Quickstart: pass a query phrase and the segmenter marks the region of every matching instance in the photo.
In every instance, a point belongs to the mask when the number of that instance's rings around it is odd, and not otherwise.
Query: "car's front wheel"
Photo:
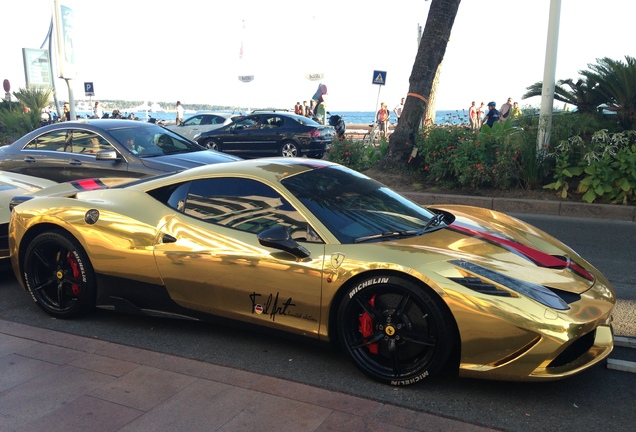
[[[442,301],[432,293],[410,281],[393,275],[379,275],[360,281],[350,288],[345,294],[339,307],[337,327],[341,344],[344,350],[362,372],[376,380],[390,385],[399,386],[414,384],[441,371],[445,365],[451,358],[455,344],[454,320]]]
[[[39,307],[49,314],[58,318],[72,318],[90,311],[95,307],[96,289],[96,284],[94,272],[91,264],[81,245],[69,235],[60,231],[50,231],[38,235],[30,243],[24,255],[22,268],[24,280],[28,290]]]
[[[300,156],[300,151],[296,143],[295,143],[291,141],[287,141],[282,144],[280,151],[280,155],[284,157],[296,157]]]
[[[205,142],[205,146],[209,149],[221,152],[221,146],[217,141],[213,140],[209,140]]]

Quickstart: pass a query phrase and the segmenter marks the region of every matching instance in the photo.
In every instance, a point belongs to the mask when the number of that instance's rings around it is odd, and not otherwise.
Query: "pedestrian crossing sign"
[[[385,71],[377,71],[377,70],[373,72],[373,79],[372,84],[381,85],[385,85],[386,83],[386,76],[387,72]]]

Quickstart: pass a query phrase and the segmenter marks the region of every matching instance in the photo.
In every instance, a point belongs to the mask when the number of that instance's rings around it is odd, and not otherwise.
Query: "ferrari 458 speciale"
[[[305,158],[272,158],[216,164],[146,179],[117,181],[81,180],[54,186],[54,195],[14,197],[9,228],[9,247],[12,267],[21,284],[44,311],[58,318],[71,318],[91,311],[95,307],[152,315],[202,320],[213,316],[337,343],[364,374],[390,385],[409,385],[444,371],[458,371],[460,376],[513,380],[551,380],[573,375],[603,360],[613,348],[611,323],[616,294],[604,276],[581,256],[551,236],[515,218],[494,211],[466,206],[422,207],[364,175],[333,163]]]

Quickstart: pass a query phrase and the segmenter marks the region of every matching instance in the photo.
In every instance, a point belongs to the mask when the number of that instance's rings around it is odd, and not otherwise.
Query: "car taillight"
[[[314,130],[309,131],[309,136],[312,138],[320,138],[321,136],[320,131],[316,129],[312,129]]]

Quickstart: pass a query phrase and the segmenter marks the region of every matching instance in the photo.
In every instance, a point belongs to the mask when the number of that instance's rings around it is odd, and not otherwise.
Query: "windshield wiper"
[[[390,231],[358,237],[354,241],[354,243],[360,243],[372,240],[400,237],[416,236],[421,235],[429,231],[433,228],[437,228],[444,220],[445,216],[442,212],[434,215],[425,225],[423,228],[415,230]]]
[[[359,243],[368,241],[372,240],[389,238],[415,234],[415,231],[389,231],[380,233],[364,236],[359,237],[354,240],[354,243]]]

